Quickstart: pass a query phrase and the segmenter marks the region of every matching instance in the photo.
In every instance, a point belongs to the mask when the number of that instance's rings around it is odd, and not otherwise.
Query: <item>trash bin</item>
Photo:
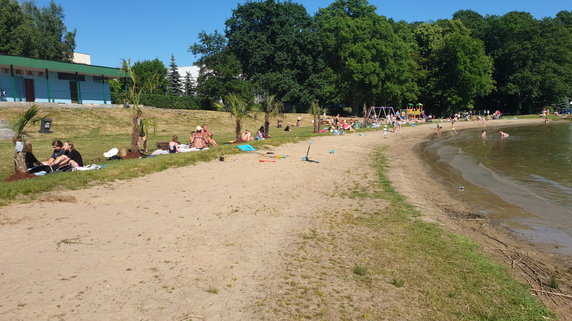
[[[50,130],[52,119],[42,118],[41,121],[40,133],[50,133]]]

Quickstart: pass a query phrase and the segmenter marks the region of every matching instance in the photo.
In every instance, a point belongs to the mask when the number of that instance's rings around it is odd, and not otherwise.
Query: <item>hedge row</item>
[[[189,109],[196,110],[200,109],[200,101],[196,97],[188,96],[177,96],[154,94],[145,94],[140,96],[140,104],[142,105],[154,107],[158,108],[173,109]],[[112,102],[118,104],[123,104],[127,96],[123,94],[112,95]]]

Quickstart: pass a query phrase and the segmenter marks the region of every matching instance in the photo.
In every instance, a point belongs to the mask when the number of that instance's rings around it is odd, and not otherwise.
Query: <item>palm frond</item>
[[[27,135],[26,130],[27,126],[31,123],[35,123],[37,120],[36,118],[39,112],[39,107],[36,105],[32,105],[31,107],[17,116],[9,122],[10,128],[15,132],[14,141],[20,140],[23,135]]]

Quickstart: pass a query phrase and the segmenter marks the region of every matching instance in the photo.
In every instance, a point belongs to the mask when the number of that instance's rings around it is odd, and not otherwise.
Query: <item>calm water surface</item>
[[[522,238],[543,246],[551,251],[563,254],[569,259],[572,255],[572,122],[554,122],[547,124],[504,128],[487,126],[487,139],[480,138],[481,129],[463,131],[457,134],[447,133],[428,142],[422,146],[422,155],[438,178],[456,195],[484,214],[494,217],[515,232]],[[501,138],[497,130],[503,130],[511,135],[507,138]]]

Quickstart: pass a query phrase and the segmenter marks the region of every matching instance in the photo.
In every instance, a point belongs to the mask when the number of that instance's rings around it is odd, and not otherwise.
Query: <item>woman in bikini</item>
[[[191,148],[202,149],[206,148],[208,146],[204,137],[203,131],[201,126],[197,126],[196,131],[193,132],[190,139],[190,146]]]

